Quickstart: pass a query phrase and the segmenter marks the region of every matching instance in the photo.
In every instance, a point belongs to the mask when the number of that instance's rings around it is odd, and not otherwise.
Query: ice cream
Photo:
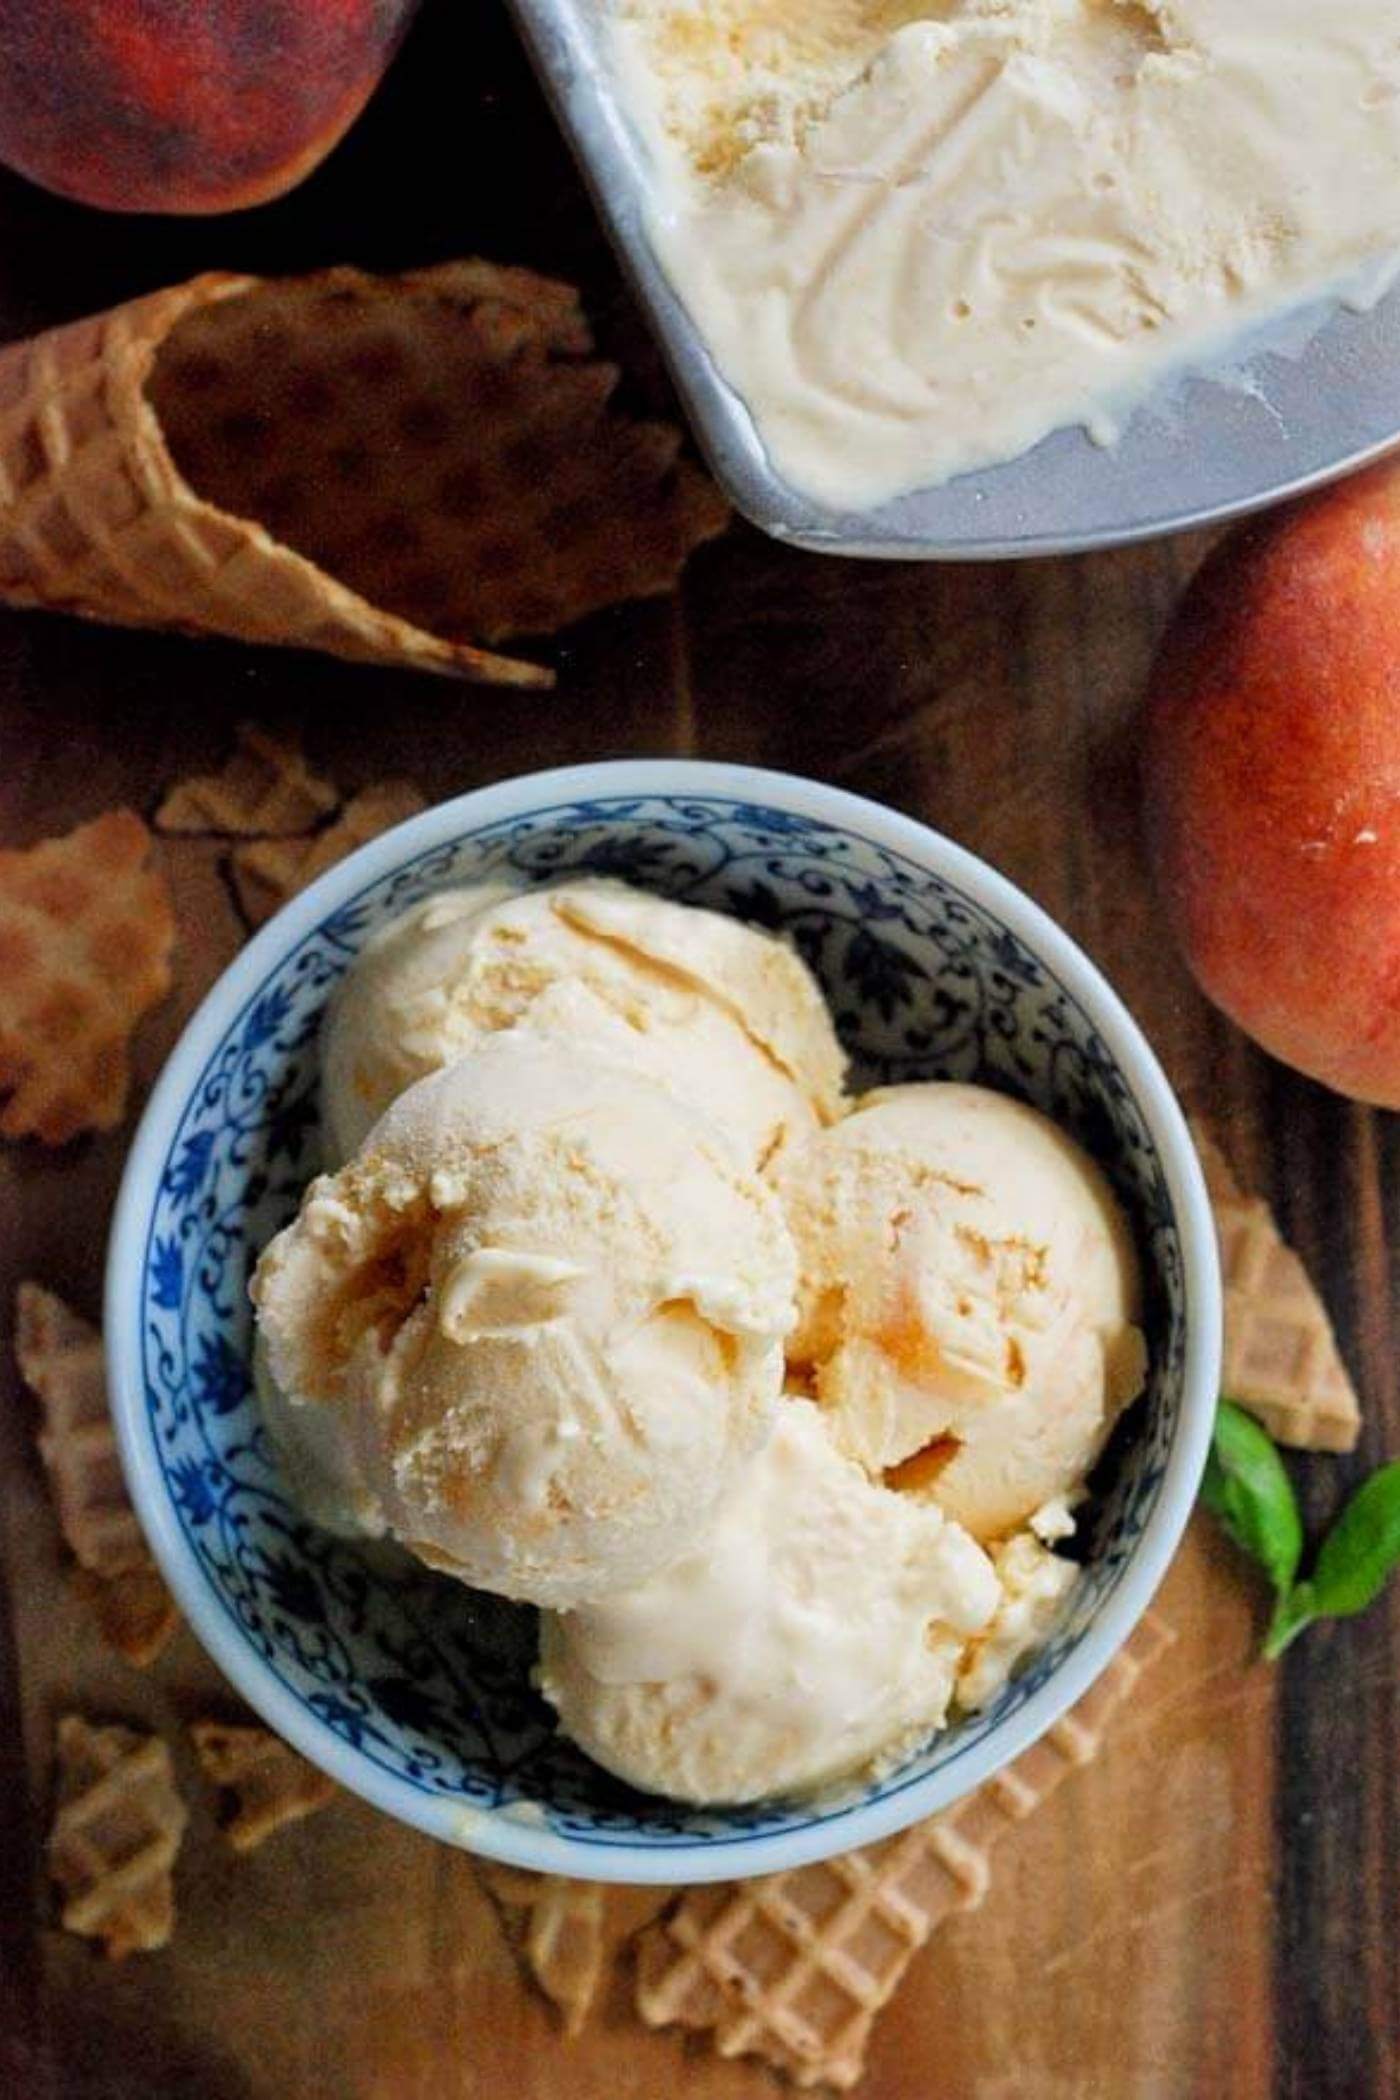
[[[991,1620],[970,1642],[958,1669],[955,1692],[956,1704],[966,1712],[987,1707],[1028,1658],[1043,1647],[1062,1619],[1080,1572],[1076,1564],[1056,1554],[1030,1530],[1018,1532],[994,1548],[991,1557],[1001,1595]]]
[[[1054,1551],[1114,1421],[1144,1380],[1137,1271],[1127,1227],[1105,1179],[1065,1134],[1033,1110],[978,1086],[921,1083],[843,1099],[843,1058],[820,991],[792,950],[736,922],[592,878],[532,892],[478,889],[442,892],[389,925],[350,972],[322,1036],[327,1115],[348,1162],[318,1179],[256,1266],[254,1381],[286,1482],[310,1518],[342,1534],[388,1537],[456,1580],[543,1607],[539,1681],[566,1731],[604,1767],[641,1788],[703,1805],[801,1791],[894,1765],[953,1715],[986,1704],[1054,1629],[1078,1576]]]
[[[408,1089],[390,1106],[354,1162],[312,1183],[298,1216],[265,1250],[252,1285],[268,1373],[280,1396],[273,1428],[323,1480],[324,1506],[370,1531],[388,1531],[425,1561],[470,1583],[538,1603],[570,1606],[637,1582],[695,1542],[768,1427],[782,1379],[782,1339],[793,1314],[795,1258],[776,1200],[702,1116],[638,1073],[520,1031],[505,1031]]]
[[[1218,354],[1246,325],[1367,274],[1374,295],[1400,260],[1400,21],[1376,0],[880,0],[612,0],[608,41],[619,92],[649,160],[648,235],[783,479],[820,503],[856,510],[1024,452],[1053,430],[1077,422],[1109,440],[1149,389],[1171,369]]]
[[[1032,1109],[985,1088],[935,1083],[896,1087],[865,1095],[842,1122],[782,1161],[776,1178],[800,1257],[798,1320],[788,1355],[829,1414],[837,1441],[873,1475],[932,1499],[981,1539],[998,1539],[1025,1524],[1045,1505],[1077,1496],[1116,1419],[1143,1384],[1147,1354],[1138,1323],[1138,1271],[1127,1225],[1102,1174],[1062,1131]]]
[[[272,1372],[266,1338],[260,1330],[255,1337],[253,1359],[254,1386],[262,1420],[275,1452],[282,1476],[298,1508],[318,1526],[344,1537],[382,1535],[385,1525],[380,1499],[363,1467],[358,1441],[348,1433],[344,1411],[336,1406],[300,1401],[284,1390]]]
[[[992,1565],[978,1544],[934,1507],[872,1483],[834,1444],[820,1409],[797,1397],[781,1403],[771,1437],[734,1480],[706,1541],[645,1582],[579,1610],[545,1615],[539,1680],[567,1732],[604,1767],[642,1788],[692,1802],[737,1802],[818,1785],[899,1755],[944,1720],[967,1639],[991,1621],[1001,1595]]]
[[[579,880],[525,893],[473,887],[438,893],[385,927],[350,971],[327,1019],[323,1059],[325,1124],[335,1159],[349,1158],[388,1104],[407,1086],[504,1028],[518,1025],[633,1067],[708,1114],[736,1143],[747,1163],[760,1165],[837,1113],[845,1063],[820,991],[796,953],[778,939],[724,915],[671,902],[610,880]]]

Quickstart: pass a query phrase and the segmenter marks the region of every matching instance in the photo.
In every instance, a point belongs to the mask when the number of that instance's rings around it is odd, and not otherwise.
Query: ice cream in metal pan
[[[926,0],[796,7],[783,0],[514,0],[528,37],[662,338],[708,451],[742,507],[771,531],[835,551],[946,556],[1036,552],[1133,538],[1250,507],[1336,471],[1395,440],[1400,300],[1381,297],[1396,261],[1393,201],[1400,168],[1400,13],[1373,0],[1280,0]]]

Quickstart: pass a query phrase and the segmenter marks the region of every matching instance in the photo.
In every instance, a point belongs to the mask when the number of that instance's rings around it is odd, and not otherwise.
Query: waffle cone
[[[153,1560],[106,1578],[81,1567],[74,1571],[73,1588],[90,1610],[105,1645],[134,1667],[146,1670],[161,1657],[181,1624],[179,1612]]]
[[[331,825],[317,833],[295,838],[267,837],[234,847],[229,864],[236,899],[251,927],[260,926],[295,894],[351,852],[388,829],[409,819],[427,806],[424,795],[408,781],[392,780],[372,784],[351,799]]]
[[[1299,1255],[1288,1245],[1267,1202],[1245,1193],[1221,1150],[1209,1134],[1194,1124],[1193,1131],[1216,1221],[1224,1288],[1223,1394],[1255,1416],[1278,1442],[1308,1451],[1351,1452],[1359,1438],[1362,1417],[1358,1395],[1344,1363],[1325,1306]]]
[[[1147,1619],[1075,1707],[1006,1770],[942,1814],[886,1842],[831,1860],[746,1882],[685,1890],[673,1911],[638,1942],[637,2007],[648,2026],[677,2025],[707,2034],[721,2056],[757,2055],[804,2087],[827,2085],[849,2090],[861,2078],[871,2028],[916,1955],[947,1917],[978,1907],[990,1886],[992,1853],[1001,1839],[1098,1753],[1114,1715],[1171,1638],[1160,1622]]]
[[[169,992],[176,929],[172,895],[144,822],[130,809],[113,809],[65,834],[22,849],[0,849],[0,1135],[59,1145],[88,1130],[111,1130],[122,1120],[130,1088],[132,1040],[141,1021]]]
[[[284,1826],[313,1814],[335,1797],[336,1784],[272,1732],[257,1725],[227,1723],[217,1719],[201,1719],[190,1724],[189,1732],[199,1761],[209,1780],[229,1798],[230,1812],[223,1824],[225,1837],[235,1851],[251,1851]]]
[[[149,1564],[149,1550],[128,1494],[109,1411],[102,1339],[98,1330],[40,1285],[22,1282],[16,1296],[16,1354],[22,1376],[44,1411],[37,1441],[64,1539],[82,1568],[105,1581]]]
[[[241,838],[255,840],[301,838],[337,808],[340,797],[332,784],[311,772],[296,736],[244,721],[237,726],[235,750],[219,772],[192,776],[176,783],[165,795],[154,817],[155,830],[174,835]]]
[[[612,411],[616,369],[591,358],[591,339],[571,288],[522,272],[460,262],[385,280],[344,269],[280,283],[214,272],[0,350],[0,601],[124,624],[321,650],[357,662],[413,668],[479,682],[538,687],[552,683],[548,670],[480,647],[472,636],[551,631],[597,606],[669,588],[692,546],[721,528],[727,514],[708,481],[678,455],[677,433]]]
[[[194,492],[177,469],[145,389],[158,353],[177,325],[195,310],[241,296],[259,280],[217,271],[0,350],[0,600],[14,606],[62,610],[100,621],[320,649],[345,658],[501,683],[538,684],[548,681],[534,668],[431,635],[369,604],[272,536],[258,522],[226,513]]]
[[[552,1875],[541,1875],[483,1860],[477,1863],[479,1876],[498,1908],[530,1976],[559,2011],[566,2036],[575,2037],[585,2025],[603,1979],[606,1958],[605,1927],[607,1892],[603,1885]]]
[[[62,1897],[61,1921],[69,1931],[100,1940],[111,1958],[160,1948],[169,1942],[174,1920],[172,1869],[188,1817],[175,1783],[169,1750],[163,1740],[120,1725],[94,1726],[78,1715],[67,1715],[58,1722],[58,1796],[49,1841],[49,1868]]]
[[[77,1587],[92,1611],[106,1643],[137,1667],[147,1667],[164,1651],[180,1619],[153,1560],[128,1495],[109,1411],[102,1337],[98,1330],[45,1288],[26,1281],[18,1287],[15,1306],[15,1352],[21,1375],[43,1411],[37,1440],[60,1530],[77,1563]]]

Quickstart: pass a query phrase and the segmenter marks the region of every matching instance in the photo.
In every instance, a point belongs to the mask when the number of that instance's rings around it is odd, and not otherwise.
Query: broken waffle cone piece
[[[528,1976],[559,2010],[566,2035],[577,2036],[595,2008],[606,1976],[610,1975],[621,1952],[670,1905],[676,1891],[663,1885],[635,1886],[591,1883],[535,1873],[479,1857],[473,1863],[479,1880],[493,1901],[506,1936]]]
[[[59,1721],[57,1734],[58,1794],[48,1848],[50,1873],[62,1896],[61,1922],[69,1931],[101,1940],[112,1958],[165,1946],[172,1935],[174,1912],[172,1869],[186,1826],[187,1810],[177,1791],[168,1746],[158,1738],[120,1725],[95,1726],[75,1714]]]
[[[605,1932],[606,1890],[599,1884],[558,1876],[537,1874],[481,1859],[476,1863],[481,1879],[500,1909],[531,1977],[560,2012],[565,2034],[572,2037],[581,2032],[596,1999],[606,1963]]]
[[[112,1577],[147,1564],[150,1554],[126,1489],[109,1412],[102,1341],[98,1329],[68,1308],[56,1295],[33,1283],[21,1283],[16,1294],[16,1353],[21,1375],[43,1408],[38,1443],[64,1539],[82,1567],[100,1577]]]
[[[547,670],[478,645],[506,633],[551,631],[596,607],[670,588],[691,549],[724,525],[725,507],[667,426],[631,420],[608,405],[617,372],[595,358],[574,290],[525,272],[465,261],[385,279],[343,269],[280,283],[214,272],[0,351],[0,600],[127,624],[317,649],[342,657],[503,685],[548,686]]]
[[[1221,1203],[1243,1200],[1243,1191],[1236,1175],[1218,1142],[1202,1123],[1194,1117],[1188,1117],[1188,1127],[1197,1152],[1208,1194],[1213,1206]]]
[[[759,2056],[804,2087],[828,2085],[847,2090],[860,2080],[873,2021],[895,1992],[914,1957],[947,1918],[980,1905],[990,1884],[992,1853],[999,1842],[1100,1751],[1112,1719],[1172,1637],[1159,1621],[1147,1618],[1076,1706],[1004,1771],[940,1815],[888,1841],[835,1859],[751,1881],[686,1890],[669,1916],[643,1934],[638,1944],[637,2006],[643,2020],[652,2027],[675,2024],[707,2035],[720,2056]]]
[[[80,1567],[79,1589],[93,1609],[105,1640],[128,1660],[144,1668],[162,1652],[180,1619],[153,1561],[127,1492],[109,1412],[101,1333],[41,1286],[22,1282],[16,1294],[16,1354],[21,1376],[42,1407],[38,1445],[62,1534]]]
[[[236,848],[231,857],[231,875],[239,906],[252,927],[260,926],[294,895],[327,869],[372,838],[424,810],[426,798],[410,782],[393,780],[367,787],[347,803],[334,824],[309,838],[258,840]]]
[[[105,1578],[80,1568],[75,1573],[74,1588],[91,1610],[105,1644],[135,1668],[148,1669],[166,1649],[181,1622],[179,1611],[153,1562]]]
[[[0,851],[0,1135],[60,1144],[84,1131],[113,1129],[122,1119],[130,1087],[130,1042],[141,1019],[169,991],[175,924],[168,884],[152,862],[152,836],[134,812],[122,809],[30,848]]]
[[[1361,1411],[1358,1396],[1343,1361],[1327,1311],[1300,1257],[1288,1246],[1267,1203],[1244,1193],[1219,1147],[1207,1132],[1192,1126],[1216,1220],[1224,1286],[1223,1394],[1254,1415],[1278,1442],[1301,1449],[1335,1452],[1352,1451],[1360,1435]]]
[[[311,773],[297,739],[247,723],[238,725],[235,750],[220,773],[190,777],[170,789],[154,817],[156,830],[183,835],[259,838],[298,836],[311,830],[335,809],[340,799],[333,785]]]
[[[204,1719],[191,1724],[189,1732],[202,1768],[213,1783],[232,1797],[232,1812],[222,1827],[229,1843],[240,1853],[254,1849],[278,1830],[323,1808],[337,1793],[336,1784],[271,1731],[258,1726]]]

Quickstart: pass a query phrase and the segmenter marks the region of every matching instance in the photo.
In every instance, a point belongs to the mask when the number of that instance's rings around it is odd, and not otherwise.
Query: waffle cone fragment
[[[162,1655],[181,1622],[179,1611],[153,1561],[106,1579],[81,1568],[75,1571],[74,1587],[92,1613],[104,1643],[135,1668],[147,1669]]]
[[[1099,1752],[1112,1718],[1171,1637],[1160,1621],[1146,1619],[1079,1703],[1006,1770],[944,1813],[888,1841],[821,1863],[751,1881],[688,1889],[668,1917],[642,1935],[638,1950],[637,2007],[649,2026],[675,2025],[707,2033],[721,2056],[757,2055],[802,2086],[854,2087],[861,2076],[872,2026],[916,1955],[946,1918],[979,1906],[990,1884],[991,1854],[999,1841]]]
[[[597,606],[669,588],[690,549],[724,523],[725,510],[700,472],[678,458],[675,432],[618,416],[607,405],[617,372],[589,357],[590,339],[572,288],[516,271],[463,262],[383,280],[345,269],[281,283],[215,272],[0,350],[0,600],[124,624],[316,649],[355,661],[413,668],[480,682],[539,687],[553,682],[547,670],[476,646],[481,635],[550,630]]]
[[[560,2012],[565,2035],[576,2036],[587,2020],[603,1976],[606,1952],[604,1934],[606,1891],[602,1885],[553,1875],[541,1875],[484,1860],[476,1862],[481,1880],[496,1903],[533,1979]]]
[[[158,1738],[121,1726],[95,1726],[72,1714],[57,1724],[58,1799],[48,1847],[50,1873],[63,1897],[61,1921],[69,1931],[101,1940],[111,1958],[162,1947],[170,1940],[174,1916],[172,1870],[188,1816],[176,1787],[168,1747]]]
[[[239,1852],[255,1849],[277,1830],[324,1807],[337,1793],[336,1784],[271,1731],[261,1727],[204,1719],[191,1724],[189,1732],[201,1766],[214,1785],[233,1795],[233,1813],[223,1826],[225,1838]]]
[[[146,1564],[150,1555],[125,1486],[109,1411],[101,1334],[52,1293],[33,1283],[21,1283],[16,1296],[16,1354],[23,1379],[41,1403],[43,1417],[38,1442],[63,1536],[81,1566],[100,1577],[112,1577]]]
[[[130,1041],[140,1020],[170,989],[175,920],[168,884],[152,860],[152,836],[133,811],[121,809],[27,849],[0,852],[0,1135],[60,1145],[83,1131],[112,1129],[121,1121],[130,1087]]]
[[[297,836],[306,833],[336,808],[339,798],[333,785],[311,773],[297,739],[246,722],[237,726],[235,750],[219,773],[193,776],[176,784],[164,797],[154,819],[157,831],[182,835],[260,838]]]
[[[263,838],[235,848],[231,858],[231,874],[237,901],[251,926],[260,926],[297,892],[370,839],[421,812],[427,806],[425,797],[409,781],[391,780],[368,787],[350,800],[332,825],[308,838]]]
[[[1299,1256],[1285,1242],[1270,1208],[1262,1199],[1245,1196],[1218,1145],[1202,1129],[1192,1126],[1216,1220],[1224,1284],[1224,1344],[1221,1391],[1256,1417],[1279,1443],[1307,1450],[1349,1453],[1357,1443],[1362,1422],[1359,1400],[1340,1353],[1327,1311]]]
[[[105,1640],[128,1660],[145,1667],[165,1648],[179,1617],[153,1562],[127,1492],[109,1412],[102,1343],[99,1331],[40,1285],[22,1282],[15,1297],[16,1354],[22,1378],[41,1404],[42,1418],[37,1441],[61,1531],[80,1568],[79,1587],[95,1613]]]

